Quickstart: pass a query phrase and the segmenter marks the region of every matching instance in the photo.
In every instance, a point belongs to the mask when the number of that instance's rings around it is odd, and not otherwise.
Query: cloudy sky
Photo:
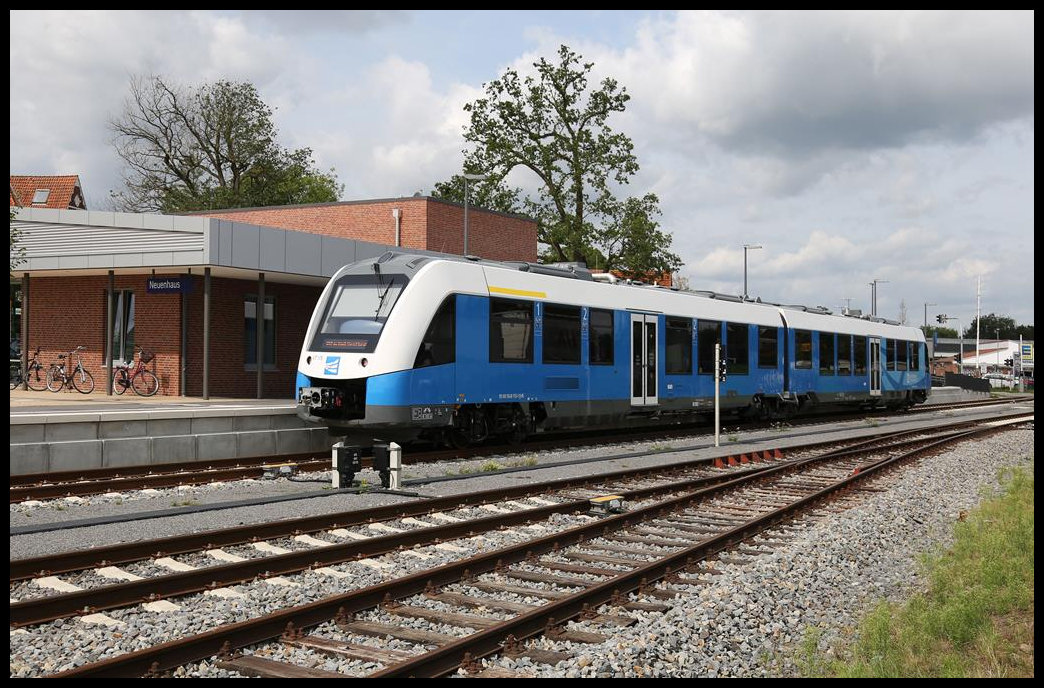
[[[564,43],[595,64],[595,75],[615,77],[633,98],[610,126],[632,138],[641,168],[626,192],[659,194],[662,227],[671,234],[691,287],[737,294],[743,290],[743,244],[762,245],[748,254],[748,292],[770,301],[870,309],[871,280],[878,280],[878,314],[916,324],[941,312],[960,318],[965,327],[976,313],[976,279],[981,276],[982,309],[1033,324],[1034,12],[721,12],[455,11],[219,12],[11,11],[11,174],[80,174],[89,209],[107,209],[109,192],[120,188],[120,162],[113,150],[107,120],[121,111],[132,75],[159,74],[188,85],[219,78],[252,81],[275,112],[282,145],[311,148],[321,168],[334,168],[347,200],[423,194],[461,168],[466,104],[483,95],[483,86],[511,67],[524,74]],[[515,185],[533,183],[520,172]]]

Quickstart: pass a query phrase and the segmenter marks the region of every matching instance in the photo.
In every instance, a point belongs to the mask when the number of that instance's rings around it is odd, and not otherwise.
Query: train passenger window
[[[837,375],[850,376],[852,373],[852,336],[840,334],[837,337]]]
[[[533,325],[534,319],[533,302],[502,299],[490,299],[490,348],[489,357],[491,362],[508,362],[533,363]]]
[[[688,375],[692,373],[692,320],[688,318],[667,317],[666,322],[666,374],[681,374]]]
[[[863,376],[867,374],[867,341],[866,337],[856,336],[854,339],[854,369],[855,375]]]
[[[749,373],[749,325],[740,323],[728,323],[726,327],[727,365],[727,375],[745,375]]]
[[[697,373],[702,374],[708,374],[713,375],[715,370],[715,360],[714,345],[721,342],[721,323],[716,321],[706,321],[700,320],[697,326]]]
[[[795,362],[794,364],[796,369],[812,369],[812,332],[804,330],[795,330]]]
[[[455,295],[450,295],[443,301],[428,327],[416,356],[414,368],[419,368],[455,362]]]
[[[821,332],[819,336],[819,355],[820,364],[819,369],[820,375],[835,375],[835,362],[834,358],[835,352],[835,335],[832,333]]]
[[[778,367],[778,329],[774,327],[762,326],[758,326],[758,367],[766,369],[774,369]]]
[[[909,371],[918,371],[920,368],[919,361],[920,363],[920,358],[921,344],[918,342],[910,342],[910,352]]]
[[[613,315],[612,311],[595,309],[589,309],[589,361],[591,365],[614,365],[614,334]]]
[[[543,325],[543,362],[555,364],[579,364],[581,357],[581,328],[580,307],[548,304],[544,306]]]
[[[909,346],[907,341],[897,341],[896,344],[897,351],[896,368],[899,371],[904,371],[908,369],[908,350]]]
[[[890,371],[895,371],[897,358],[896,349],[896,340],[892,339],[886,339],[886,354],[887,360],[886,365],[886,369]]]

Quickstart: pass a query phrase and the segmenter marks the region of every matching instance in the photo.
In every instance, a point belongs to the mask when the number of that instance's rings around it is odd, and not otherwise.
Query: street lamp
[[[745,302],[748,298],[747,281],[747,254],[748,250],[755,250],[764,248],[760,245],[743,245],[744,253],[744,268],[743,291],[743,298]]]
[[[871,298],[872,304],[871,313],[872,317],[877,315],[877,284],[886,283],[890,282],[887,280],[876,279],[869,283],[872,288],[872,293]]]
[[[463,255],[468,256],[469,220],[468,213],[469,195],[468,180],[477,181],[486,180],[489,176],[485,174],[479,174],[463,173],[464,183],[464,234]]]
[[[924,306],[924,324],[926,328],[928,324],[927,321],[927,310],[929,306],[939,305],[935,303],[925,303]]]

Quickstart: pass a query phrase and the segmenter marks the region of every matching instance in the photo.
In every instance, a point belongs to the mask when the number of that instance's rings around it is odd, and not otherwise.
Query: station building
[[[46,366],[60,354],[84,345],[83,364],[94,376],[97,394],[111,387],[107,351],[115,365],[131,362],[137,345],[157,355],[150,368],[160,378],[160,395],[249,398],[291,398],[303,336],[314,306],[328,279],[344,264],[378,255],[398,247],[461,255],[464,249],[465,207],[423,195],[403,198],[215,211],[176,216],[47,208],[29,205],[19,208],[11,227],[19,230],[23,259],[11,272],[12,357],[30,355],[40,346],[39,361]],[[471,207],[467,213],[468,253],[490,259],[537,262],[537,224],[530,218]],[[16,209],[14,182],[12,177],[12,210]]]

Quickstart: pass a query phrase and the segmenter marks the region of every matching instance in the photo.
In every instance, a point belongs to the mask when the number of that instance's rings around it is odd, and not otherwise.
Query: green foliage
[[[14,222],[18,208],[12,207],[10,211],[10,242],[9,246],[10,250],[10,271],[13,271],[20,264],[25,261],[25,248],[17,245],[21,238],[21,231],[14,226]]]
[[[557,62],[541,58],[534,64],[536,75],[522,77],[512,68],[485,86],[485,96],[464,107],[471,117],[464,137],[475,149],[466,155],[465,170],[482,170],[490,179],[476,186],[476,205],[483,205],[478,194],[489,193],[490,209],[524,212],[538,220],[538,239],[547,248],[540,257],[546,261],[584,261],[593,267],[642,275],[651,271],[666,272],[680,268],[681,260],[669,251],[670,235],[659,230],[653,217],[659,214],[657,197],[653,194],[620,200],[612,187],[626,184],[639,168],[630,137],[613,131],[607,123],[612,114],[623,112],[630,97],[614,79],[606,78],[595,88],[588,82],[593,63],[583,63],[580,56],[564,45],[559,48]],[[540,184],[535,199],[503,186],[503,179],[518,166],[529,170]],[[448,197],[450,189],[463,185],[453,180],[436,185],[436,193]]]
[[[120,117],[110,121],[117,153],[126,164],[123,191],[113,194],[114,205],[120,210],[170,213],[241,207],[255,207],[336,201],[343,190],[332,170],[325,172],[315,169],[311,149],[284,150],[277,143],[271,108],[262,101],[255,87],[247,82],[219,81],[186,88],[166,82],[161,76],[132,79],[131,94]]]
[[[939,338],[947,338],[958,339],[959,335],[956,329],[944,327],[920,326],[925,335],[926,339],[931,340],[937,332]]]
[[[1034,325],[1018,325],[1012,318],[991,313],[981,317],[981,325],[978,329],[979,337],[984,338],[993,338],[999,335],[999,339],[1018,340],[1020,335],[1026,340],[1034,340]],[[977,322],[974,318],[964,333],[965,338],[975,338]]]

